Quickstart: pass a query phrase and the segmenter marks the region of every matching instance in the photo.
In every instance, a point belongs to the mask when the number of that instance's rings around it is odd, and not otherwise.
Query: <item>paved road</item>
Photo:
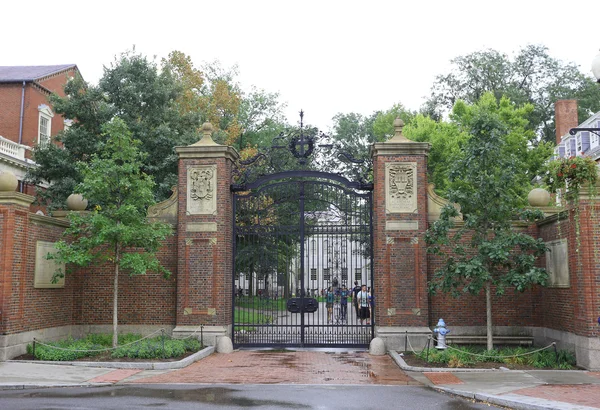
[[[21,410],[28,409],[44,410],[67,409],[125,409],[129,410],[154,408],[167,409],[221,409],[256,408],[263,410],[302,409],[311,409],[380,410],[384,409],[457,410],[491,409],[498,408],[439,393],[429,388],[421,386],[344,386],[272,385],[230,385],[225,384],[208,386],[186,385],[122,385],[109,387],[45,389],[18,391],[0,391],[1,409]]]

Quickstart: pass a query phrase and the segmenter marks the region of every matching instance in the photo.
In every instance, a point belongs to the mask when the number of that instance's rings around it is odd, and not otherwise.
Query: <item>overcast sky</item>
[[[600,49],[600,26],[598,19],[598,0],[545,1],[531,0],[492,2],[482,0],[410,1],[327,1],[262,1],[258,0],[236,1],[219,0],[205,1],[135,1],[121,0],[57,2],[31,0],[27,2],[3,2],[0,30],[0,65],[43,65],[76,63],[87,81],[96,83],[115,55],[132,47],[149,56],[165,57],[172,50],[184,51],[198,65],[205,61],[219,60],[224,66],[239,65],[239,80],[246,89],[253,85],[271,92],[279,92],[290,122],[296,122],[298,110],[305,109],[305,121],[328,131],[333,116],[339,112],[356,112],[366,115],[400,102],[410,109],[418,109],[428,94],[435,76],[448,71],[450,58],[491,47],[509,55],[528,44],[545,44],[553,57],[577,63],[583,72],[590,74],[591,61]]]

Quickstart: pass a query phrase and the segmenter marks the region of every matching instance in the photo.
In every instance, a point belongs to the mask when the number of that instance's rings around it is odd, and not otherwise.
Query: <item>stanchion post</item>
[[[201,330],[200,334],[201,332],[201,347],[203,348],[205,347],[203,341],[203,329],[204,325],[202,323],[200,328]]]
[[[556,364],[558,367],[559,363],[559,358],[557,348],[556,342],[553,342],[554,351],[555,353],[555,358]]]
[[[405,347],[404,351],[406,352],[408,349],[408,333],[406,329],[405,332]]]
[[[426,354],[426,362],[428,363],[429,350],[431,341],[431,335],[429,335],[428,338],[427,346],[426,349],[427,349]]]
[[[36,340],[37,339],[33,338],[33,345],[32,349],[33,359],[34,361],[36,357],[35,352],[36,354]]]
[[[161,341],[162,339],[162,343],[163,359],[167,358],[166,357],[165,346],[165,333],[164,329],[161,329],[162,336]]]

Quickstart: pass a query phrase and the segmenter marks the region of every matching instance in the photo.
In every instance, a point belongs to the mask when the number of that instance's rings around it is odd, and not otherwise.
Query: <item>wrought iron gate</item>
[[[367,346],[373,337],[374,319],[372,312],[374,297],[372,286],[372,185],[351,182],[339,175],[313,171],[288,171],[267,176],[251,184],[234,188],[234,252],[233,341],[236,346]],[[359,318],[354,288],[355,284],[366,286],[371,295],[368,317]]]

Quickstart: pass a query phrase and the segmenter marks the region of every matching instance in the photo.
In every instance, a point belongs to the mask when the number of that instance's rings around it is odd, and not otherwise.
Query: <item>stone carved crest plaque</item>
[[[386,204],[386,213],[417,213],[417,164],[414,162],[397,162],[395,163],[386,163],[385,174]]]
[[[189,166],[187,172],[187,213],[191,215],[198,214],[208,214],[212,215],[217,213],[216,202],[216,189],[217,173],[216,166]]]
[[[35,272],[34,275],[34,288],[63,288],[65,285],[65,280],[64,276],[55,283],[51,282],[55,273],[59,270],[64,274],[65,270],[65,263],[58,263],[54,260],[49,260],[46,258],[49,253],[55,253],[57,250],[54,242],[37,241],[36,246]]]

